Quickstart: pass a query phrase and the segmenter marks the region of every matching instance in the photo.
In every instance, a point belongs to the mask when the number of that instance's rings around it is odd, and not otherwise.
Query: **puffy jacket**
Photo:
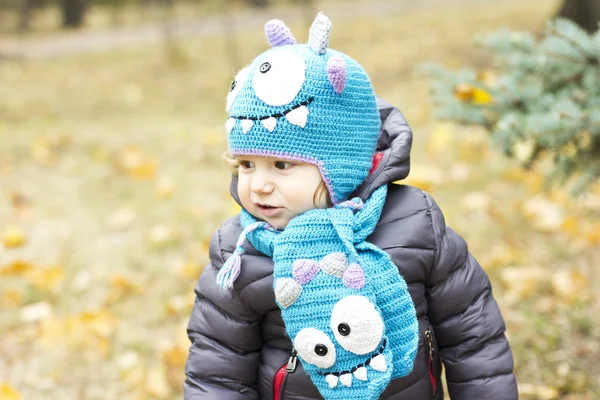
[[[443,361],[451,400],[513,400],[518,398],[516,381],[513,372],[513,358],[505,333],[505,325],[486,274],[468,250],[465,241],[446,225],[441,211],[428,194],[414,187],[391,183],[408,176],[412,132],[401,113],[382,100],[378,100],[383,125],[377,149],[384,155],[378,167],[353,195],[365,199],[380,185],[389,184],[388,196],[378,225],[368,240],[388,253],[406,281],[417,312],[420,334],[419,347],[413,371],[407,376],[393,380],[380,398],[394,400],[442,399],[441,366]],[[290,400],[321,399],[320,394],[305,373],[300,362],[289,362],[292,354],[292,343],[286,332],[273,292],[272,259],[256,251],[249,242],[244,243],[246,253],[242,258],[242,268],[233,290],[224,291],[215,284],[218,270],[232,253],[242,229],[237,216],[226,220],[213,236],[210,247],[210,262],[203,271],[195,288],[196,298],[188,328],[191,345],[186,367],[185,400],[213,399],[218,400],[258,399],[263,400]],[[231,187],[233,196],[238,201],[235,178]]]

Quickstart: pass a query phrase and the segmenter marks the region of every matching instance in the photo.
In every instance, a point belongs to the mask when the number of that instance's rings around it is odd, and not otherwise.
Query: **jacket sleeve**
[[[256,314],[236,290],[223,290],[216,283],[216,276],[225,259],[231,254],[222,251],[220,244],[220,230],[213,235],[210,247],[210,262],[203,271],[195,288],[196,298],[187,331],[191,344],[185,370],[186,378],[184,385],[184,400],[208,399],[217,400],[239,400],[258,399],[256,383],[262,345],[262,338],[260,330],[261,317]]]
[[[504,321],[493,295],[491,285],[487,275],[468,250],[466,242],[455,232],[446,226],[442,213],[432,198],[427,196],[429,203],[436,244],[435,259],[427,280],[427,296],[430,316],[441,357],[445,367],[449,394],[452,400],[469,400],[476,399],[499,400],[518,400],[517,384],[513,371],[513,356],[505,332]]]

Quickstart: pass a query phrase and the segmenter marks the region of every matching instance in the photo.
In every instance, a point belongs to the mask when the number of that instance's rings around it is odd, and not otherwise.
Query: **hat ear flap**
[[[289,28],[285,24],[283,21],[274,19],[269,21],[265,24],[265,34],[269,44],[273,47],[296,44],[296,40]]]
[[[328,47],[332,24],[329,18],[320,12],[316,17],[311,26],[309,33],[309,37],[308,44],[312,51],[318,54],[324,54]]]

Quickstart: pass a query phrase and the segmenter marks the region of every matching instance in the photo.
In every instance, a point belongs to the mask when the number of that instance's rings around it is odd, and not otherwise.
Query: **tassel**
[[[258,229],[264,229],[276,232],[277,230],[273,227],[265,222],[260,221],[252,224],[245,228],[240,235],[236,244],[236,248],[231,256],[226,261],[218,273],[216,279],[217,284],[224,289],[228,288],[233,289],[233,284],[240,274],[241,268],[241,257],[245,252],[243,245],[248,234]]]
[[[217,283],[222,289],[228,288],[233,289],[233,284],[239,275],[241,268],[241,255],[244,253],[237,250],[234,253],[224,264],[217,275]]]

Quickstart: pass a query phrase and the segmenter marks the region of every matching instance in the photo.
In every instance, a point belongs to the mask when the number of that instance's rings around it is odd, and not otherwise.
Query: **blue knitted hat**
[[[298,44],[285,24],[278,20],[269,21],[265,27],[267,38],[273,48],[256,57],[249,66],[241,70],[232,83],[227,102],[227,109],[230,116],[226,124],[226,129],[229,135],[229,152],[233,155],[258,155],[278,157],[306,162],[317,166],[327,187],[333,204],[343,201],[365,180],[371,167],[380,129],[380,119],[374,92],[366,72],[355,60],[340,52],[327,48],[331,26],[330,19],[319,13],[311,27],[308,44]]]

